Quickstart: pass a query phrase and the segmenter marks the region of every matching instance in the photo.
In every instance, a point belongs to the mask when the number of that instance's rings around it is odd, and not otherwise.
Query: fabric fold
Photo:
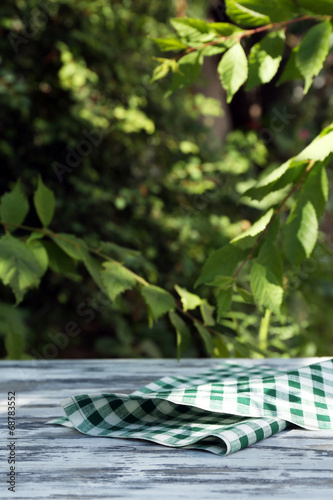
[[[199,449],[223,455],[234,452],[253,444],[282,430],[293,424],[308,429],[333,429],[333,359],[286,372],[275,369],[267,365],[245,367],[235,363],[227,362],[210,371],[190,377],[164,377],[137,390],[131,394],[83,394],[67,398],[61,402],[66,418],[55,419],[46,423],[72,426],[82,433],[94,436],[143,439],[168,446]]]

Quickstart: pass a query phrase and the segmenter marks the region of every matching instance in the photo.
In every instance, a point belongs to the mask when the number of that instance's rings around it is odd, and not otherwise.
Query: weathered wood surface
[[[280,433],[244,450],[226,457],[220,457],[203,451],[175,449],[143,441],[85,436],[74,429],[44,424],[48,419],[64,415],[58,400],[71,395],[87,392],[130,392],[143,385],[163,376],[173,374],[193,374],[218,365],[223,360],[175,360],[77,360],[0,362],[1,405],[0,410],[0,425],[3,445],[0,451],[1,477],[0,498],[31,499],[148,499],[222,499],[241,500],[250,498],[269,499],[331,499],[333,494],[333,432],[292,429]],[[16,434],[17,438],[16,493],[8,492],[5,478],[8,471],[6,443],[8,435],[7,422],[7,391],[16,391],[17,402]],[[316,362],[319,358],[292,360],[266,360],[272,365],[287,369]],[[263,361],[241,360],[245,364]]]

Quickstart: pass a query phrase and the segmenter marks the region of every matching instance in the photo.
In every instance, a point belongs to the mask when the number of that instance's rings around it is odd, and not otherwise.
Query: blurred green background
[[[58,1],[14,0],[2,2],[0,8],[1,51],[0,62],[0,152],[1,162],[0,195],[11,188],[20,176],[27,194],[31,196],[39,174],[56,195],[57,211],[52,228],[56,231],[74,233],[93,245],[99,239],[109,243],[108,252],[151,282],[172,291],[176,282],[190,291],[208,254],[248,227],[264,207],[239,200],[241,193],[252,184],[262,169],[276,166],[298,152],[333,119],[332,60],[332,53],[324,69],[304,100],[300,84],[295,82],[277,87],[273,83],[246,93],[242,89],[228,108],[216,74],[218,56],[208,60],[196,85],[165,98],[168,81],[149,83],[159,54],[150,37],[162,37],[171,32],[169,17],[186,15],[224,21],[224,2],[140,0],[64,0]],[[0,356],[7,356],[4,339],[10,325],[24,340],[26,354],[33,357],[84,358],[113,357],[175,357],[175,332],[164,318],[149,329],[145,305],[137,294],[128,291],[113,304],[100,303],[95,285],[89,276],[66,278],[48,270],[38,290],[30,291],[18,308],[11,307],[14,301],[11,291],[0,284]],[[322,223],[320,239],[313,256],[290,280],[283,324],[272,324],[270,332],[272,351],[277,356],[327,355],[333,345],[333,331],[332,196]],[[252,305],[238,304],[232,316],[220,327],[255,343],[260,316]],[[52,353],[46,348],[70,321],[78,323],[82,332]],[[206,356],[201,340],[193,333],[192,344],[184,356]],[[31,213],[25,223],[38,227],[37,216]],[[210,299],[210,291],[203,288],[200,293]],[[230,351],[226,355],[252,355]],[[85,149],[82,140],[91,144]]]

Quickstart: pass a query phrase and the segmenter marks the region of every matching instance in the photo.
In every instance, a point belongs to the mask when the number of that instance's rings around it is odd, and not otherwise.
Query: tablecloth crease
[[[173,447],[191,448],[209,451],[223,456],[237,451],[285,429],[293,424],[306,429],[333,429],[333,359],[287,371],[281,371],[265,364],[246,367],[234,362],[225,362],[216,368],[193,376],[167,376],[153,382],[129,394],[109,393],[83,394],[72,396],[61,401],[66,417],[50,420],[47,424],[58,424],[75,428],[82,433],[95,436],[142,439]]]

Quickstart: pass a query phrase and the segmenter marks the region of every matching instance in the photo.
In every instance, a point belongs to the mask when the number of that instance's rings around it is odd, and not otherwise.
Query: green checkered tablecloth
[[[242,449],[293,425],[312,430],[333,429],[333,359],[284,372],[264,364],[247,367],[231,362],[225,362],[217,368],[191,377],[179,376],[168,376],[147,385],[129,395],[108,393],[102,394],[85,394],[73,396],[61,401],[66,417],[50,420],[47,424],[58,424],[76,428],[80,432],[93,436],[142,439],[159,443],[166,446],[199,449],[211,452],[222,456]]]

